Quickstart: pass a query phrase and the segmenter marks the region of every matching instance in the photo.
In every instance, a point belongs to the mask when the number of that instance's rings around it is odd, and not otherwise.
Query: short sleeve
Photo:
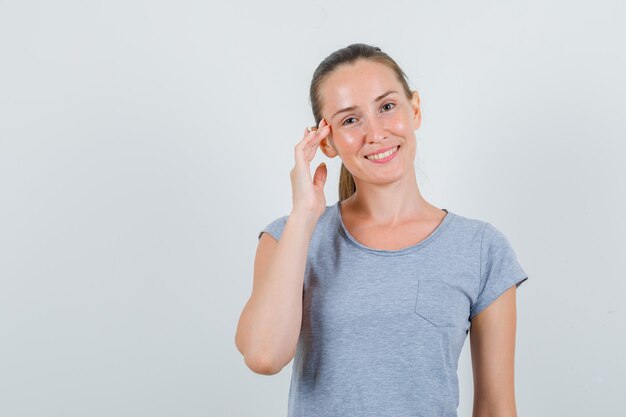
[[[476,315],[482,311],[513,285],[519,286],[529,278],[519,263],[515,253],[510,243],[503,233],[488,222],[483,229],[483,234],[481,240],[480,285],[479,293],[475,303],[471,306],[470,313],[470,320]]]
[[[261,237],[262,233],[266,232],[273,236],[277,241],[279,240],[287,220],[289,216],[285,215],[278,218],[269,223],[264,229],[262,229],[258,235],[258,239],[262,238]]]

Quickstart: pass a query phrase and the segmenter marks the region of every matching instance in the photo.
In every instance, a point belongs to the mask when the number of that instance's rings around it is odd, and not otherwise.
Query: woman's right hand
[[[293,200],[293,211],[303,212],[315,216],[316,221],[323,214],[326,208],[326,201],[324,191],[324,186],[327,176],[327,168],[323,161],[316,169],[313,178],[311,178],[310,167],[310,163],[314,157],[321,141],[324,138],[330,133],[330,127],[323,118],[319,124],[317,129],[311,130],[305,129],[303,138],[295,147],[295,165],[290,172],[292,186]]]

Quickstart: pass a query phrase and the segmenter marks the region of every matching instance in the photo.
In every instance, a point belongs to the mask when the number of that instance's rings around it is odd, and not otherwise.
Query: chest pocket
[[[446,327],[463,326],[467,321],[467,317],[469,314],[469,300],[462,291],[451,285],[441,281],[433,280],[419,280],[418,284],[415,308],[415,312],[421,317],[436,327]]]

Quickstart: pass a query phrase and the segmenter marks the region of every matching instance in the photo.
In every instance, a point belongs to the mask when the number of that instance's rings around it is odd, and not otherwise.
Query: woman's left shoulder
[[[448,212],[448,215],[452,216],[450,222],[450,226],[454,231],[455,234],[460,235],[467,235],[476,236],[477,234],[481,234],[488,223],[485,221],[480,219],[462,215],[447,208]]]

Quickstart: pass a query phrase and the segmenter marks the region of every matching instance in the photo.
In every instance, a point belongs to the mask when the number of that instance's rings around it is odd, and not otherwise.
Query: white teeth
[[[395,148],[390,150],[383,153],[378,154],[370,156],[367,156],[365,157],[371,160],[376,160],[385,158],[397,151],[398,147],[397,145]]]

